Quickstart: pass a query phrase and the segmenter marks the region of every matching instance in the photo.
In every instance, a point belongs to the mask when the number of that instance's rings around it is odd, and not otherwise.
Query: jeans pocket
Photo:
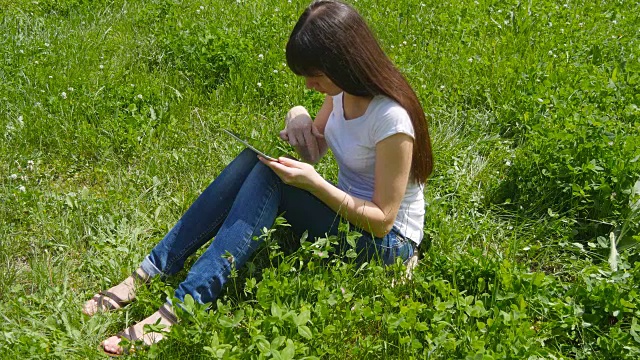
[[[385,265],[395,264],[396,258],[400,257],[404,263],[413,255],[413,247],[410,240],[403,236],[394,229],[383,238],[377,238],[375,241],[377,252],[380,258]]]
[[[399,233],[395,233],[395,243],[393,248],[394,252],[395,258],[401,258],[403,263],[405,263],[413,256],[414,252],[414,248],[412,240],[408,239]]]

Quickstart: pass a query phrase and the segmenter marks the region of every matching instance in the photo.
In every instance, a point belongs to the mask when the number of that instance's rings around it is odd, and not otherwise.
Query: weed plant
[[[187,298],[179,324],[160,345],[131,355],[135,358],[296,358],[637,359],[640,355],[640,263],[639,258],[640,183],[640,3],[629,0],[586,2],[539,0],[396,1],[354,0],[353,5],[368,19],[387,52],[415,88],[430,120],[437,169],[424,190],[428,201],[422,257],[411,280],[402,281],[403,265],[383,267],[375,262],[359,265],[334,253],[335,239],[292,239],[282,221],[264,231],[265,244],[244,269],[238,269],[211,312]],[[96,292],[119,282],[133,270],[212,179],[240,152],[240,145],[218,135],[220,128],[230,128],[269,148],[290,151],[276,138],[287,109],[300,103],[315,112],[323,100],[286,69],[283,44],[307,1],[185,0],[0,0],[0,227],[0,359],[103,359],[97,348],[100,341],[153,312],[185,273],[141,290],[138,301],[122,311],[86,318],[79,309]],[[327,178],[335,181],[338,172],[330,156],[316,167]]]

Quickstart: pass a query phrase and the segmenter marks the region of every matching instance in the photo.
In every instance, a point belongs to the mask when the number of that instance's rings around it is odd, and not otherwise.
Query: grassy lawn
[[[422,257],[412,280],[401,282],[402,267],[344,263],[331,253],[320,259],[317,248],[330,249],[333,239],[294,239],[280,222],[265,233],[265,245],[244,269],[238,269],[212,312],[188,301],[182,323],[159,345],[132,355],[141,358],[256,358],[540,359],[545,358],[616,359],[640,357],[640,118],[640,5],[637,1],[463,0],[352,0],[379,37],[383,47],[416,89],[430,122],[436,166],[424,192],[428,203]],[[99,359],[98,343],[154,311],[185,275],[151,283],[134,304],[119,312],[87,317],[80,312],[84,300],[127,277],[202,191],[242,149],[218,131],[224,127],[246,135],[276,151],[290,151],[276,138],[289,108],[301,104],[316,112],[324,96],[310,91],[286,68],[283,45],[307,1],[249,0],[0,0],[0,191],[0,359]],[[337,168],[330,154],[316,167],[327,179],[337,180]]]

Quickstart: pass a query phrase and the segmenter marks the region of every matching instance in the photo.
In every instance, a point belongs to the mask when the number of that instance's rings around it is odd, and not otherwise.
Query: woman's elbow
[[[382,220],[380,226],[381,232],[381,236],[379,237],[383,237],[385,236],[391,232],[395,225],[395,221],[398,214],[398,210],[396,209],[391,209],[393,210],[384,211],[385,215]]]
[[[375,230],[372,234],[377,238],[381,238],[385,236],[390,233],[393,228],[394,223],[392,222],[390,223],[385,221],[380,224]]]

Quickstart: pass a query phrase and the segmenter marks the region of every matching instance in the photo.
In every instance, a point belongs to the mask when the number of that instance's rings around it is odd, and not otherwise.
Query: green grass
[[[294,252],[286,232],[277,227],[249,267],[239,270],[211,313],[188,303],[193,313],[161,344],[135,356],[167,358],[517,358],[638,358],[640,351],[639,237],[640,151],[640,5],[633,1],[594,2],[510,1],[356,1],[352,2],[372,25],[383,46],[416,89],[430,121],[437,167],[424,192],[428,201],[423,256],[412,281],[391,286],[403,269],[372,264],[359,268],[331,257],[321,262],[307,244]],[[241,149],[218,135],[217,128],[228,127],[275,146],[287,109],[301,103],[316,112],[323,97],[310,91],[285,67],[284,44],[306,1],[213,1],[209,0],[93,1],[80,0],[0,1],[0,195],[0,358],[101,358],[100,341],[152,312],[182,276],[154,283],[126,311],[86,318],[79,312],[85,299],[127,276],[211,180]],[[338,172],[330,157],[316,167],[321,174],[334,181]],[[612,271],[609,260],[611,232],[619,245],[618,270]]]

